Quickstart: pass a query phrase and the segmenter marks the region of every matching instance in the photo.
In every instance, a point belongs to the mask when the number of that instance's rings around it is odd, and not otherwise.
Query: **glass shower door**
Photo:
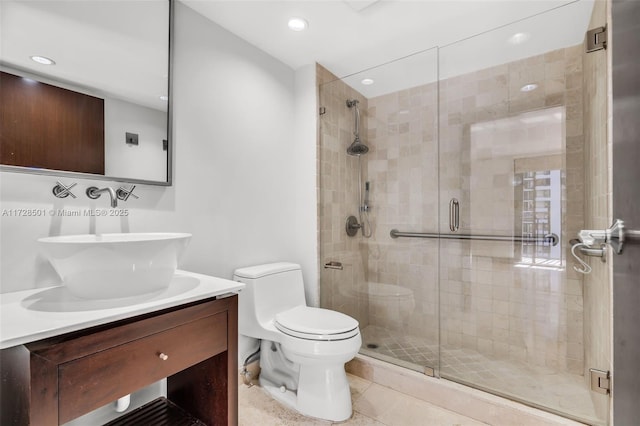
[[[562,48],[546,49],[543,41],[529,38],[536,28],[554,25],[584,25],[584,3],[578,2],[439,49],[439,116],[440,224],[440,250],[441,376],[449,379],[592,424],[606,424],[608,405],[607,396],[590,391],[588,371],[597,356],[590,352],[589,340],[597,340],[606,346],[609,336],[590,329],[583,276],[572,269],[569,241],[585,223],[583,95],[588,79],[583,73],[584,50],[581,40],[568,40]]]
[[[438,375],[439,359],[438,240],[395,239],[389,234],[392,229],[408,230],[437,229],[438,172],[437,147],[437,49],[431,49],[339,80],[323,68],[319,68],[320,126],[320,206],[321,306],[342,311],[359,319],[363,341],[360,353],[431,375]],[[368,153],[357,156],[349,155],[346,150],[354,140],[354,115],[346,101],[358,100],[360,111],[360,140],[369,147]],[[366,228],[349,237],[345,231],[345,219],[352,215]],[[366,212],[362,211],[364,194],[368,194]],[[332,269],[329,262],[339,262],[341,269]],[[363,183],[359,192],[358,181]]]

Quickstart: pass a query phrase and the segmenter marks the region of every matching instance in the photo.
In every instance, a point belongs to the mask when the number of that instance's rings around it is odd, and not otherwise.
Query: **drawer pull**
[[[160,353],[158,356],[161,360],[166,361],[169,357],[169,356],[163,353]]]

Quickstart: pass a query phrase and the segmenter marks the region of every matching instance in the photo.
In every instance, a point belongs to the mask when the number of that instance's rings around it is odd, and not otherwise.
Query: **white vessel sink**
[[[156,292],[166,289],[173,278],[179,258],[189,242],[192,234],[182,233],[123,233],[119,234],[77,235],[52,237],[38,239],[42,252],[51,263],[72,295],[87,299],[106,299],[127,297]]]

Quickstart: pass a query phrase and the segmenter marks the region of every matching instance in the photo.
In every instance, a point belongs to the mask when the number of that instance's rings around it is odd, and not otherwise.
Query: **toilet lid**
[[[304,306],[299,306],[292,309],[276,314],[275,319],[275,326],[283,333],[296,337],[315,340],[341,340],[350,338],[356,336],[359,332],[358,325],[358,321],[347,315],[334,311],[320,308],[316,308]]]

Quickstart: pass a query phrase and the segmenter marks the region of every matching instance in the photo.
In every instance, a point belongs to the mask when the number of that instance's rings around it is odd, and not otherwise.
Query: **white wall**
[[[139,198],[120,205],[130,210],[127,218],[51,217],[47,213],[42,217],[0,217],[0,283],[2,292],[47,286],[56,281],[56,274],[37,253],[36,238],[52,235],[95,232],[183,231],[193,233],[193,239],[180,266],[184,269],[229,278],[235,268],[263,262],[287,260],[302,263],[304,270],[309,304],[317,304],[317,284],[315,148],[315,87],[308,69],[295,73],[285,65],[178,3],[176,9],[174,72],[174,186],[169,188],[140,185],[136,190]],[[84,194],[86,187],[111,185],[117,187],[117,183],[1,172],[0,197],[3,210],[33,208],[48,210],[64,208],[108,207],[107,195],[91,202]],[[77,182],[76,199],[56,199],[50,192],[57,178],[66,183]],[[302,89],[301,96],[296,96],[296,88]]]
[[[299,256],[304,273],[307,303],[314,306],[320,306],[319,267],[320,263],[319,254],[319,233],[317,207],[318,182],[317,165],[317,119],[318,115],[316,73],[316,64],[311,64],[298,69],[295,74],[295,124],[294,157],[296,180],[294,189],[296,204],[295,216],[296,252]]]
[[[122,100],[111,98],[105,98],[104,103],[105,127],[105,175],[117,177],[127,177],[146,180],[167,181],[167,151],[163,151],[163,140],[166,139],[167,129],[166,111],[157,110]],[[138,145],[126,144],[126,132],[138,134]]]

